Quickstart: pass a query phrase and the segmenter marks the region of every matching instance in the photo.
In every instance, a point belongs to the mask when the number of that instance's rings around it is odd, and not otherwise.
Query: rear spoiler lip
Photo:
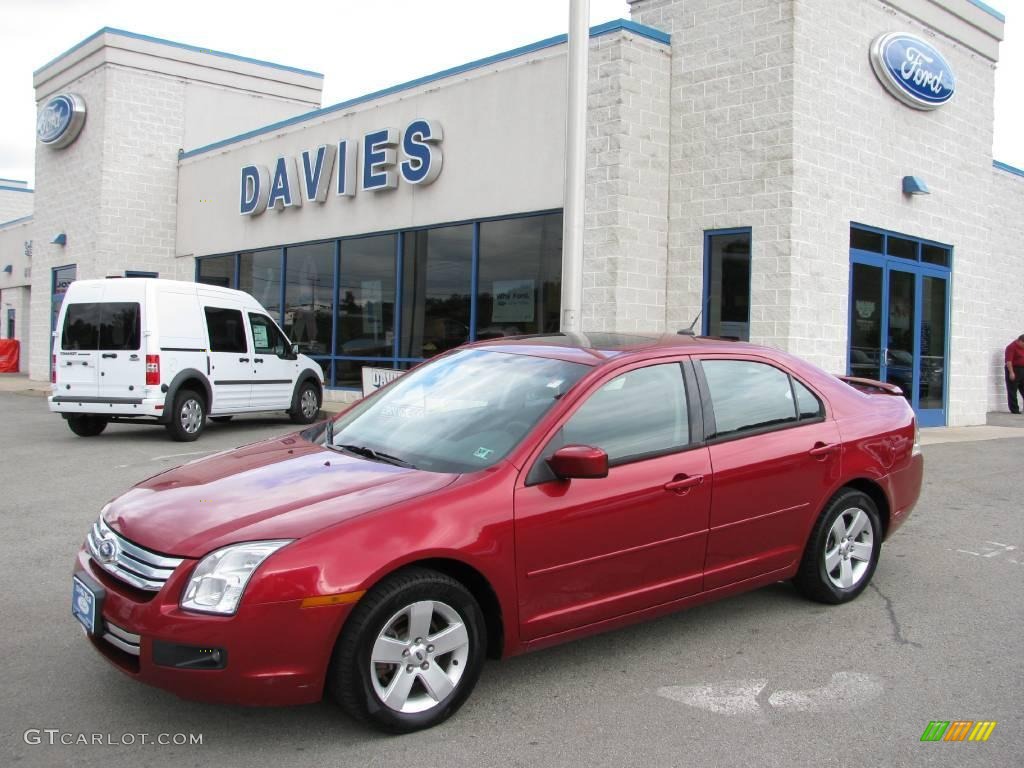
[[[860,388],[878,390],[880,394],[900,396],[904,395],[903,391],[898,385],[865,378],[842,375],[836,375],[836,378],[856,388]]]

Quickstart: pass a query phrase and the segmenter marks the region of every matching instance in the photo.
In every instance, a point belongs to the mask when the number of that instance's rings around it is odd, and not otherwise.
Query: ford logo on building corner
[[[84,100],[77,94],[65,93],[53,96],[42,106],[37,119],[37,137],[41,144],[55,148],[62,148],[71,144],[79,134],[85,122],[86,108]]]
[[[870,50],[870,61],[877,78],[890,93],[907,106],[922,110],[931,110],[943,105],[954,96],[956,84],[952,68],[942,55],[930,44],[912,35],[901,33],[888,33],[880,36],[873,41]]]

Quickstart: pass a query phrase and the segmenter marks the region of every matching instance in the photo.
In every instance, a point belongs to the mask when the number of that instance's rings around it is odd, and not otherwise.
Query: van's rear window
[[[140,349],[140,305],[136,302],[108,302],[106,303],[76,303],[68,306],[62,331],[61,347],[65,350],[102,350],[111,351]]]

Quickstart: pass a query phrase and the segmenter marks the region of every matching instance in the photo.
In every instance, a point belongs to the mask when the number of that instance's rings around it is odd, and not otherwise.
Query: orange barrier
[[[15,339],[0,339],[0,373],[15,373],[19,371],[20,342]]]

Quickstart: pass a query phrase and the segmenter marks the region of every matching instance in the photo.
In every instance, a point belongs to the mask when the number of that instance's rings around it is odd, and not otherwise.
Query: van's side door
[[[290,407],[293,393],[297,364],[287,339],[283,333],[269,317],[260,313],[248,312],[253,353],[254,372],[252,398],[254,407],[273,409]]]
[[[249,348],[243,315],[240,309],[227,307],[203,306],[208,336],[210,365],[209,377],[213,392],[213,402],[209,409],[213,413],[247,410],[251,408],[253,371],[252,354]]]

